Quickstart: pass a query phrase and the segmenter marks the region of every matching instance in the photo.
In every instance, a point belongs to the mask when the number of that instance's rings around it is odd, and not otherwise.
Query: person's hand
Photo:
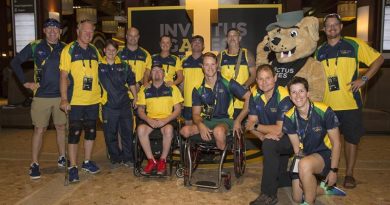
[[[146,122],[153,128],[159,128],[159,124],[157,120],[153,119],[147,119]]]
[[[254,130],[254,127],[255,123],[248,121],[247,122],[245,125],[245,129],[248,131]]]
[[[169,81],[164,83],[166,84],[166,85],[170,87],[175,84],[173,83],[175,82]]]
[[[24,87],[33,91],[39,88],[39,84],[32,82],[27,82],[23,84]]]
[[[145,88],[149,88],[150,87],[150,83],[149,82],[145,82],[144,85]]]
[[[364,82],[363,80],[359,78],[360,79],[358,79],[347,84],[348,85],[352,86],[350,88],[350,90],[354,92],[358,92],[361,87],[365,84],[365,80]]]
[[[281,140],[280,139],[278,134],[273,133],[269,133],[265,135],[264,138],[267,139],[271,139],[277,141]]]
[[[199,125],[199,132],[202,139],[202,140],[206,141],[210,141],[212,138],[210,133],[213,131],[208,128],[203,124],[203,123]]]
[[[156,120],[157,122],[158,129],[159,128],[164,127],[169,121],[167,120],[169,119],[163,118],[165,119],[160,119]]]
[[[234,133],[236,134],[238,138],[240,138],[242,133],[241,124],[240,122],[234,121],[233,128],[233,133]]]
[[[137,104],[136,103],[138,99],[136,98],[138,97],[134,97],[132,104],[133,109],[136,109],[137,108]]]
[[[63,110],[67,115],[68,113],[71,109],[71,107],[68,101],[69,100],[61,100],[60,105],[60,109]]]
[[[334,171],[329,171],[329,172],[325,180],[325,182],[326,182],[328,186],[334,186],[336,184],[337,180],[337,173],[333,172]]]

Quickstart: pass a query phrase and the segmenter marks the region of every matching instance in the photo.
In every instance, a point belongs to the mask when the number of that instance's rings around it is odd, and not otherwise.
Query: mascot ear
[[[297,26],[299,26],[300,29],[307,29],[308,31],[308,33],[312,40],[317,42],[319,39],[319,23],[317,18],[316,17],[308,16],[310,17],[305,17],[299,22]]]
[[[267,64],[269,63],[268,58],[268,56],[271,51],[271,50],[269,47],[269,36],[267,35],[265,36],[264,37],[262,42],[260,42],[257,46],[256,53],[256,66],[262,65],[263,64]]]

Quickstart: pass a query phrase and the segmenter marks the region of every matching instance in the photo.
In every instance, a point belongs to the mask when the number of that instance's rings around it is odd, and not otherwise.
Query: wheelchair
[[[137,134],[135,134],[134,141],[134,167],[133,172],[134,176],[141,177],[141,176],[150,177],[168,177],[172,176],[174,165],[176,169],[175,173],[177,177],[181,178],[184,176],[183,159],[182,155],[183,151],[184,143],[179,133],[180,128],[182,123],[180,119],[178,119],[174,126],[174,131],[169,153],[167,158],[167,162],[169,165],[167,169],[167,173],[164,175],[158,175],[156,170],[153,170],[150,175],[146,175],[142,173],[143,169],[142,164],[145,159],[146,161],[146,156],[139,141]],[[162,143],[163,137],[160,129],[154,129],[149,135],[150,144],[152,151],[152,153],[156,159],[160,158],[162,151]],[[178,149],[180,153],[179,156],[174,156],[173,151]]]
[[[246,155],[245,136],[238,137],[230,131],[226,137],[226,146],[224,150],[219,150],[216,146],[214,137],[212,141],[206,142],[202,140],[199,134],[192,136],[186,140],[184,147],[184,186],[194,186],[203,188],[218,189],[222,186],[222,180],[224,187],[229,191],[231,187],[231,176],[230,172],[223,172],[223,166],[228,152],[233,154],[234,168],[234,174],[237,179],[241,177],[244,174],[246,166]],[[198,166],[201,159],[202,153],[209,153],[211,152],[217,153],[221,156],[219,160],[215,160],[213,161],[219,163],[218,170],[218,182],[216,183],[212,181],[198,181],[194,183],[192,178]]]

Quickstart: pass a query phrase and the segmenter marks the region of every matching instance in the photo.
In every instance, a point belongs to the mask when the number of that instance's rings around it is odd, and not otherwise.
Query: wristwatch
[[[331,171],[335,173],[339,172],[338,171],[338,168],[330,168],[330,172]]]
[[[365,82],[365,83],[369,80],[367,76],[363,75],[361,79],[363,79],[361,80]]]
[[[254,130],[258,131],[257,130],[257,126],[258,128],[259,124],[255,124],[254,126]]]

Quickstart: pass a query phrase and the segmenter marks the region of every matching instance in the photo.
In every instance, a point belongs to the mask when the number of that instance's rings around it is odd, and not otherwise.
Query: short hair
[[[256,78],[258,74],[259,73],[264,70],[265,71],[269,71],[271,72],[273,77],[275,77],[276,73],[274,69],[273,69],[271,65],[267,64],[261,64],[263,65],[259,65],[257,68],[256,73]]]
[[[342,23],[340,15],[336,13],[329,13],[331,14],[327,14],[324,18],[324,26],[325,24],[327,20],[327,19],[332,18],[336,18],[340,24],[341,23]]]
[[[192,42],[197,39],[198,39],[203,43],[204,43],[204,39],[203,36],[199,35],[196,35],[191,38],[191,42]]]
[[[118,44],[118,43],[111,39],[107,39],[105,42],[105,48],[110,45],[112,45],[117,51],[119,47]]]
[[[95,24],[92,20],[86,19],[82,20],[77,24],[77,29],[80,29],[81,25],[85,23],[88,23],[94,26],[95,28]]]
[[[172,41],[172,37],[169,35],[165,35],[167,34],[163,35],[160,37],[160,43],[162,39],[162,38],[166,37],[170,39],[171,43]]]
[[[297,84],[303,84],[305,89],[306,89],[307,92],[309,89],[308,81],[305,78],[297,76],[294,76],[289,82],[287,85],[288,92],[290,93],[291,91],[291,86]]]
[[[213,58],[217,63],[217,57],[214,53],[210,52],[205,52],[207,53],[203,54],[203,61],[206,57],[210,57]]]
[[[230,30],[229,28],[226,34],[227,37],[228,35],[231,31],[235,31],[236,32],[240,35],[240,31],[236,28],[230,28]]]

